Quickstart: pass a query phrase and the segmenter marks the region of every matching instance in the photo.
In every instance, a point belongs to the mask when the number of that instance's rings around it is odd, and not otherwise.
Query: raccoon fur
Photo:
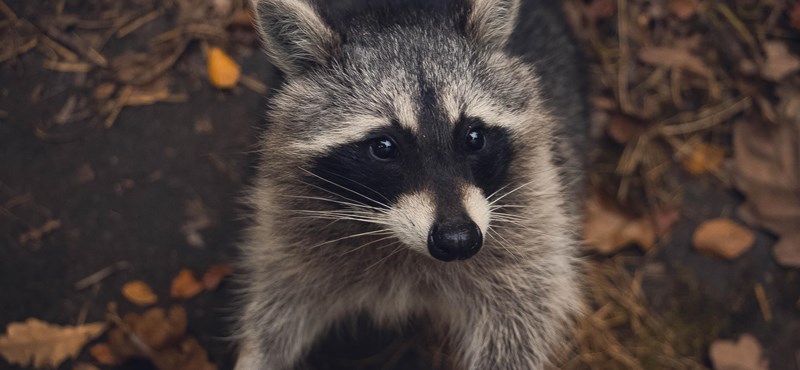
[[[559,2],[548,0],[359,1],[253,0],[258,28],[270,61],[284,74],[285,82],[272,93],[266,117],[267,127],[259,144],[261,159],[247,202],[253,207],[252,225],[242,243],[243,301],[239,324],[240,351],[236,370],[290,370],[299,364],[317,339],[337,322],[364,313],[378,326],[401,326],[411,317],[426,316],[449,341],[457,364],[464,369],[542,369],[565,343],[572,322],[583,306],[577,253],[587,117],[584,74],[576,46],[560,12]]]

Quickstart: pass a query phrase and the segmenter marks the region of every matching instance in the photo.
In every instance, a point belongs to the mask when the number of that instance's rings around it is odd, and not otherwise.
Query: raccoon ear
[[[307,0],[251,0],[255,15],[256,27],[262,38],[266,52],[272,63],[288,75],[297,75],[313,65],[325,64],[333,57],[340,44],[340,38],[323,20],[313,5]]]
[[[467,32],[479,42],[485,45],[501,48],[506,45],[515,27],[520,4],[520,0],[470,0],[471,8],[467,20]]]

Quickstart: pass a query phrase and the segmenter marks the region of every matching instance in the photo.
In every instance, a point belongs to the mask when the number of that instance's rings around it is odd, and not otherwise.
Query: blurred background
[[[0,368],[117,369],[232,369],[234,348],[227,338],[233,310],[233,258],[245,208],[238,201],[252,167],[251,155],[269,90],[278,80],[262,54],[244,0],[0,0],[0,328]],[[586,244],[586,284],[592,308],[574,331],[572,351],[563,354],[559,369],[800,369],[800,2],[787,0],[563,0],[564,11],[586,53],[593,90],[591,196],[587,199]],[[447,367],[441,353],[423,338],[401,336],[371,340],[369,346],[321,348],[316,369],[410,369]]]

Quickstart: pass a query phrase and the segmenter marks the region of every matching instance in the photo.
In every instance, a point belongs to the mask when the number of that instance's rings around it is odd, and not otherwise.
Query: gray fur
[[[248,204],[253,205],[253,225],[242,245],[242,265],[247,286],[240,320],[241,352],[236,370],[292,370],[308,351],[316,339],[336,322],[366,312],[378,325],[401,325],[414,315],[426,315],[451,339],[455,357],[463,369],[540,369],[547,365],[553,352],[563,345],[574,316],[581,310],[580,263],[576,257],[580,218],[575,205],[583,184],[581,147],[587,118],[576,52],[557,9],[550,0],[474,0],[465,8],[466,22],[459,23],[458,8],[436,8],[430,12],[397,14],[407,18],[391,25],[369,12],[337,22],[336,9],[317,8],[304,0],[253,0],[270,60],[288,76],[269,104],[268,127],[262,141],[263,163],[248,197]],[[331,148],[356,140],[365,132],[395,120],[420,136],[432,124],[421,119],[426,111],[435,111],[452,125],[463,113],[483,118],[513,134],[514,161],[510,164],[508,182],[498,195],[482,194],[476,201],[469,183],[453,182],[472,213],[485,213],[490,220],[483,250],[470,259],[446,264],[427,256],[418,241],[406,236],[415,232],[413,222],[406,227],[384,211],[364,216],[381,222],[367,223],[358,219],[339,220],[331,228],[330,221],[298,216],[298,210],[329,212],[337,198],[325,200],[310,195],[308,168]],[[388,205],[394,213],[426,213],[426,208],[413,203],[402,208],[399,201]],[[419,92],[432,85],[436,92],[435,101],[427,101]],[[426,188],[416,189],[411,200],[425,200]],[[408,234],[388,230],[381,223],[391,223]],[[487,208],[492,200],[507,208]],[[454,14],[436,13],[436,9],[454,10]]]

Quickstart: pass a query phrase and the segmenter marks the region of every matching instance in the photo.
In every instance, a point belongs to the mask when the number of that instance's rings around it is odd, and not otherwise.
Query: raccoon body
[[[316,339],[338,321],[364,312],[379,326],[397,326],[416,316],[427,316],[449,340],[461,369],[539,369],[546,365],[552,352],[563,344],[572,319],[582,306],[576,253],[579,218],[577,205],[583,185],[583,143],[587,122],[582,68],[557,3],[545,0],[347,1],[319,4],[304,0],[254,0],[257,20],[269,59],[286,77],[271,99],[261,148],[263,157],[247,201],[253,208],[253,224],[242,244],[245,288],[240,322],[241,348],[237,370],[288,370],[297,366]]]

